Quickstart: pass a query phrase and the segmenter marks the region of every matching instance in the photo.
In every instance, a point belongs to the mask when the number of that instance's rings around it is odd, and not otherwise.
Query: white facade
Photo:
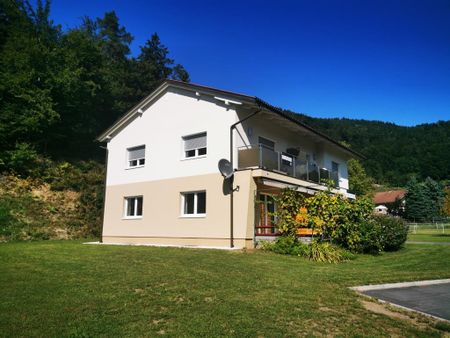
[[[230,240],[236,240],[237,246],[251,247],[255,239],[255,196],[262,193],[261,187],[291,186],[309,194],[326,188],[321,184],[303,180],[279,171],[275,172],[265,167],[238,167],[239,148],[258,144],[259,137],[272,140],[275,152],[286,152],[288,148],[296,148],[309,155],[320,168],[332,169],[332,161],[339,167],[339,185],[335,191],[351,197],[347,192],[348,187],[347,160],[352,157],[351,151],[331,140],[267,107],[260,106],[256,98],[195,85],[186,84],[174,81],[167,81],[153,93],[141,102],[101,136],[99,140],[107,143],[108,155],[104,220],[102,238],[107,243],[133,243],[186,245],[227,246]],[[230,146],[233,152],[235,175],[234,184],[241,187],[234,194],[234,215],[232,219],[229,194],[218,169],[219,159],[230,159]],[[192,196],[193,212],[185,210]],[[232,133],[232,145],[230,145],[230,126],[238,123]],[[257,114],[242,123],[237,122],[253,114]],[[234,219],[234,227],[231,231],[230,220]],[[192,152],[189,147],[195,147],[201,147]]]
[[[226,109],[205,99],[198,98],[190,92],[178,90],[170,90],[165,93],[155,102],[112,138],[108,143],[108,158],[107,185],[115,185],[208,174],[218,172],[217,164],[220,159],[229,156],[229,126],[236,121],[236,112],[231,109]],[[183,148],[183,136],[207,132],[207,155],[202,157],[185,159]],[[146,162],[143,167],[127,169],[127,148],[145,144]]]

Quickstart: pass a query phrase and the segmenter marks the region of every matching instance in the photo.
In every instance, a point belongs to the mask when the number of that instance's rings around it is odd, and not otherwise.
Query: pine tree
[[[427,206],[426,210],[428,215],[426,215],[427,219],[432,219],[441,215],[442,208],[445,196],[444,197],[444,192],[443,188],[439,183],[428,177],[423,184],[424,184],[424,188],[427,201]]]
[[[425,211],[426,207],[426,203],[425,201],[426,197],[424,193],[423,185],[418,182],[414,175],[409,181],[407,185],[407,192],[405,198],[405,215],[409,220],[418,221],[424,220],[426,213]]]

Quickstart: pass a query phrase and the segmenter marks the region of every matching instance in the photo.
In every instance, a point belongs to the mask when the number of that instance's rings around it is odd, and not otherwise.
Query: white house
[[[359,154],[257,98],[203,86],[170,80],[166,80],[152,93],[138,104],[101,135],[97,140],[107,143],[107,170],[105,204],[102,240],[106,243],[130,243],[224,247],[253,247],[257,238],[277,235],[277,230],[270,213],[275,207],[270,196],[285,187],[291,187],[310,195],[327,188],[321,183],[323,178],[334,179],[336,192],[354,198],[348,191],[347,160]],[[232,183],[234,190],[230,190],[230,180],[224,180],[218,169],[218,161],[223,158],[230,160],[235,171]]]

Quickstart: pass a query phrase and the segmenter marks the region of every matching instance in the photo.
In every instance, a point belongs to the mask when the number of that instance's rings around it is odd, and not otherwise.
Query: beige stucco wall
[[[103,232],[103,242],[109,243],[152,244],[183,245],[221,246],[229,246],[230,230],[230,211],[229,196],[223,192],[223,177],[219,174],[202,175],[162,180],[107,186]],[[254,196],[256,187],[250,171],[236,172],[234,185],[239,185],[239,191],[234,192],[234,235],[236,247],[251,246],[253,242],[254,224]],[[197,191],[206,189],[206,217],[181,217],[181,192]],[[143,195],[143,217],[139,219],[124,219],[124,197]]]

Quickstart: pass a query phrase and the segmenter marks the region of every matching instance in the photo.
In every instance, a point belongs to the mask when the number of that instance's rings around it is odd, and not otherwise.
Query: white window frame
[[[136,146],[128,147],[126,151],[126,169],[133,169],[145,167],[146,159],[146,146],[145,144],[141,144]],[[130,163],[129,154],[130,150],[132,150],[139,147],[143,147],[144,149],[144,157],[139,158],[135,159],[137,160],[137,165],[133,166]],[[138,163],[142,160],[144,160],[144,164],[140,164]]]
[[[181,212],[180,213],[180,217],[185,218],[201,218],[206,217],[207,197],[206,190],[200,190],[196,191],[192,191],[182,192],[180,193],[181,197],[180,199],[181,201],[180,208]],[[185,211],[186,195],[188,195],[189,194],[194,194],[194,213],[192,214],[186,214]],[[198,194],[201,193],[205,193],[205,213],[199,213],[197,212],[198,204]]]
[[[143,218],[144,210],[144,206],[143,195],[138,195],[134,196],[125,196],[124,199],[124,204],[123,219],[141,219]],[[130,199],[135,199],[134,210],[134,215],[127,215],[128,209],[128,204]],[[142,198],[142,214],[140,215],[135,215],[137,214],[138,206],[138,198]]]
[[[206,131],[202,131],[204,132],[199,132],[182,136],[181,138],[182,142],[181,141],[182,151],[182,160],[186,160],[197,159],[206,158],[208,154],[208,135]],[[204,147],[206,150],[206,154],[199,155],[199,149],[203,149],[204,148],[200,148],[190,149],[195,151],[195,155],[190,157],[186,156],[185,143],[185,139],[199,135],[203,135],[204,134],[206,138],[206,147]]]

